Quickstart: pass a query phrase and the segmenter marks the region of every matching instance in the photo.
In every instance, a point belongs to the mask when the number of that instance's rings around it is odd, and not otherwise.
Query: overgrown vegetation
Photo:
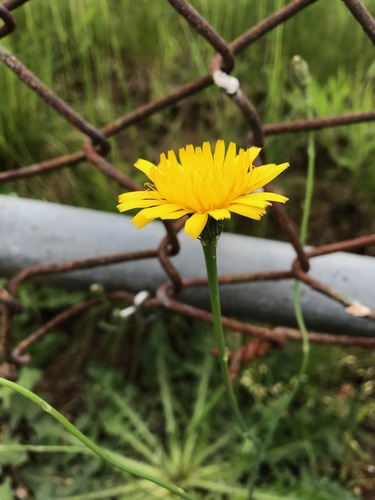
[[[113,452],[179,484],[199,498],[246,499],[246,478],[254,458],[252,444],[240,441],[220,390],[220,379],[210,353],[212,334],[198,323],[192,325],[177,317],[165,315],[151,323],[123,322],[113,319],[111,304],[104,304],[44,338],[33,350],[33,364],[21,372],[20,383],[45,394],[88,435]],[[166,2],[89,0],[33,1],[14,12],[19,26],[3,43],[64,99],[98,127],[205,73],[213,51]],[[371,399],[375,385],[374,357],[370,352],[313,346],[308,377],[268,449],[255,499],[352,499],[375,487],[373,464],[375,405]],[[289,61],[296,52],[308,60],[313,77],[312,92],[316,116],[375,109],[373,47],[341,2],[318,2],[238,56],[233,74],[238,77],[244,90],[254,100],[265,123],[300,118],[304,113],[300,96],[289,81]],[[0,498],[42,499],[137,498],[169,497],[167,493],[149,484],[113,471],[85,450],[40,409],[1,388],[0,443]],[[242,143],[248,128],[239,111],[212,87],[169,110],[165,110],[114,139],[110,160],[128,172],[138,156],[155,160],[161,151],[191,142],[221,138]],[[0,158],[3,169],[26,165],[80,148],[84,139],[17,80],[6,67],[0,67],[0,94],[7,97],[7,105],[0,106]],[[370,123],[318,132],[318,189],[340,193],[340,204],[359,194],[365,209],[356,207],[359,219],[373,225],[374,205],[370,195],[375,185],[373,162],[375,146],[374,125]],[[243,371],[239,391],[241,406],[256,435],[264,435],[292,387],[300,357],[299,345],[291,345],[255,362]],[[114,211],[118,188],[87,164],[82,166],[0,187],[1,192],[12,192],[36,198]],[[192,2],[228,41],[236,37],[265,16],[285,4],[285,0],[255,2],[249,9],[249,0],[198,0]],[[26,284],[18,293],[25,311],[16,318],[17,338],[24,337],[51,315],[85,296]],[[297,192],[290,211],[299,213],[302,202],[299,187],[304,181],[306,135],[302,134],[267,139],[267,157],[291,161],[295,173],[283,189]],[[322,217],[312,223],[314,238],[319,237],[325,206],[319,198]],[[325,241],[336,238],[337,219],[324,233]],[[253,229],[262,235],[275,228],[269,223]],[[229,343],[237,347],[242,340],[230,332]],[[375,0],[367,0],[368,9],[375,10]],[[248,232],[248,224],[234,229]]]
[[[100,126],[148,101],[162,96],[182,84],[204,75],[213,51],[166,2],[155,2],[120,0],[114,3],[103,0],[69,0],[62,2],[47,2],[35,0],[15,12],[18,28],[14,34],[4,39],[4,44],[64,99],[95,125]],[[374,68],[371,43],[346,9],[338,2],[317,2],[291,20],[277,28],[237,57],[233,74],[238,77],[244,90],[255,102],[265,123],[301,117],[300,101],[290,83],[288,67],[293,55],[298,54],[309,62],[314,81],[314,104],[317,116],[374,109]],[[220,137],[242,143],[249,128],[238,111],[217,89],[212,88],[158,114],[138,126],[131,128],[115,139],[110,160],[127,171],[139,156],[156,159],[160,151],[194,142]],[[0,95],[7,95],[7,105],[0,108],[0,155],[3,168],[29,164],[82,147],[83,137],[47,106],[18,80],[6,67],[0,67]],[[48,176],[48,184],[38,177],[6,188],[34,197],[108,210],[113,210],[112,196],[117,187],[106,180],[91,167],[83,166],[73,171],[68,169]],[[371,166],[374,148],[374,126],[369,124],[322,131],[317,139],[326,152],[324,157],[325,170],[349,169],[363,189],[373,183]],[[285,0],[257,2],[250,8],[248,0],[240,0],[235,2],[198,0],[194,4],[227,41],[234,39],[255,23],[285,4]],[[295,167],[302,164],[299,152],[305,141],[304,134],[268,138],[267,153],[270,159],[287,153]],[[375,0],[367,0],[368,9],[374,8]],[[361,182],[364,168],[367,182]],[[90,183],[85,182],[90,174]]]
[[[66,374],[65,384],[81,382],[74,399],[60,399],[60,405],[68,415],[76,415],[75,422],[78,427],[125,461],[135,462],[148,471],[178,483],[199,498],[247,498],[246,487],[243,481],[254,459],[254,450],[250,441],[243,444],[222,393],[215,361],[209,353],[212,342],[212,330],[197,323],[192,328],[183,322],[170,324],[171,317],[167,316],[148,327],[142,348],[136,386],[124,383],[124,375],[106,365],[89,362],[88,368]],[[255,497],[262,500],[282,498],[305,499],[352,499],[362,488],[372,484],[368,477],[372,462],[374,404],[369,397],[374,392],[375,380],[372,356],[353,350],[349,352],[338,348],[315,347],[309,372],[298,397],[288,415],[282,422],[266,457],[267,461],[262,471],[262,480]],[[2,473],[11,478],[18,488],[32,492],[37,499],[130,498],[161,498],[169,496],[154,485],[114,472],[94,457],[38,407],[1,388],[2,412],[2,435],[0,451]],[[269,356],[254,363],[242,373],[239,396],[247,418],[257,435],[264,435],[292,386],[299,349],[297,345],[289,345],[287,349],[274,352]],[[20,384],[31,388],[44,377],[39,368],[32,367],[23,369]],[[49,389],[56,392],[63,381],[57,380],[51,383],[39,382],[38,391]],[[9,498],[10,478],[1,485],[4,499]],[[233,347],[239,340],[238,334],[232,334],[229,340]],[[176,339],[176,327],[189,334]],[[332,362],[338,368],[332,373]]]
[[[128,463],[135,463],[145,470],[178,483],[199,498],[247,498],[245,478],[254,460],[255,452],[251,441],[243,442],[223,395],[217,365],[210,353],[213,343],[212,330],[199,323],[192,324],[167,313],[143,325],[142,317],[118,321],[113,313],[117,306],[104,303],[64,330],[50,332],[32,351],[33,364],[21,371],[20,384],[36,390],[64,412],[82,431]],[[375,406],[372,396],[375,389],[374,355],[358,350],[313,346],[309,370],[297,398],[281,423],[266,456],[255,498],[265,500],[282,498],[301,499],[351,499],[374,486],[373,469]],[[39,407],[2,388],[0,392],[1,422],[0,468],[3,480],[0,491],[4,500],[13,498],[9,491],[21,491],[28,498],[49,499],[119,498],[168,497],[167,493],[157,487],[114,471],[93,456]],[[300,356],[300,346],[290,343],[286,348],[253,362],[241,375],[238,395],[245,417],[256,435],[264,436],[292,389]],[[23,334],[42,317],[77,300],[76,294],[65,293],[64,300],[53,290],[43,287],[32,290],[28,285],[20,291],[26,307],[23,317],[18,319],[17,330]],[[242,344],[241,335],[228,331],[228,346],[233,349]]]

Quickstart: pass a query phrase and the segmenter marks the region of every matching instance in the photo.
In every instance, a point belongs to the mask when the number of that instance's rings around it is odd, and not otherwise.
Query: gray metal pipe
[[[165,233],[163,226],[157,221],[139,231],[130,223],[131,218],[121,214],[114,214],[10,196],[0,195],[0,276],[9,277],[24,268],[38,264],[57,263],[126,252],[156,248]],[[274,324],[295,326],[293,308],[293,280],[224,285],[221,289],[223,311],[226,315],[237,316],[253,321],[266,321]],[[286,243],[224,233],[220,238],[218,250],[218,266],[220,274],[283,270],[288,270],[295,256],[292,247]],[[43,277],[43,282],[49,285],[85,289],[94,283],[101,283],[106,289],[123,288],[137,291],[145,289],[153,292],[167,277],[156,259],[148,259]],[[335,254],[314,258],[310,275],[374,309],[375,258],[339,252]],[[302,303],[305,320],[309,329],[355,335],[375,335],[375,324],[363,318],[350,317],[340,305],[303,285],[302,290]],[[180,238],[181,252],[172,260],[184,278],[206,276],[202,250],[198,241],[194,241],[182,234]],[[188,303],[209,309],[209,299],[207,289],[201,288],[185,290],[180,297]]]

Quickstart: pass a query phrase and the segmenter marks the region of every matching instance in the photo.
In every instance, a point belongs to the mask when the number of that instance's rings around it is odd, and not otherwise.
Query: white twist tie
[[[233,95],[237,93],[240,89],[240,85],[239,80],[235,77],[231,76],[224,72],[220,70],[215,70],[213,73],[213,81],[218,87],[229,95]]]
[[[119,311],[118,311],[117,315],[122,318],[125,318],[130,316],[136,313],[137,311],[145,301],[149,298],[150,294],[146,291],[141,291],[135,295],[133,302],[133,305]]]

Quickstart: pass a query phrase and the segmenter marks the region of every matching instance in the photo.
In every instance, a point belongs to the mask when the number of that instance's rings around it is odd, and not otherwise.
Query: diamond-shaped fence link
[[[120,116],[100,129],[89,123],[12,54],[0,46],[0,61],[57,113],[83,134],[87,138],[81,150],[15,169],[0,172],[0,182],[5,183],[89,162],[106,176],[114,180],[123,188],[132,190],[143,189],[106,159],[111,147],[109,138],[145,120],[154,114],[180,102],[214,84],[226,93],[246,119],[250,130],[246,142],[263,148],[265,136],[271,135],[302,132],[375,120],[375,111],[363,112],[273,124],[263,124],[253,103],[242,91],[237,80],[229,76],[239,54],[266,34],[318,0],[294,0],[269,16],[228,44],[187,0],[167,0],[170,4],[217,53],[209,63],[208,73],[193,81],[184,84],[160,99],[141,105],[128,114]],[[169,278],[158,289],[154,298],[146,298],[139,307],[146,308],[163,307],[188,317],[210,323],[213,317],[207,311],[182,302],[177,296],[181,289],[207,284],[205,279],[182,279],[170,258],[180,252],[177,234],[183,226],[183,220],[176,223],[164,222],[166,233],[159,246],[145,251],[119,254],[83,260],[34,266],[23,269],[10,279],[7,288],[0,288],[0,299],[2,303],[1,336],[4,363],[0,367],[0,375],[9,378],[16,378],[18,368],[29,361],[28,349],[60,324],[97,305],[101,300],[122,300],[126,303],[133,303],[136,295],[129,291],[121,290],[104,293],[103,297],[87,299],[59,313],[15,346],[12,331],[13,318],[23,309],[17,298],[17,291],[21,283],[35,277],[141,259],[157,259]],[[302,246],[293,224],[281,204],[275,204],[272,208],[285,235],[295,251],[295,259],[290,269],[237,276],[221,276],[221,283],[234,283],[238,281],[296,279],[342,305],[348,313],[375,320],[375,312],[309,276],[310,261],[316,257],[340,251],[346,251],[375,244],[375,234],[305,250]],[[251,343],[230,355],[231,373],[234,378],[240,366],[265,353],[272,347],[282,345],[288,340],[300,340],[301,335],[298,330],[282,326],[267,328],[224,317],[223,326],[252,337]],[[375,337],[355,337],[314,332],[309,332],[310,342],[334,345],[375,347]],[[343,8],[347,8],[375,45],[375,21],[360,0],[343,0]],[[28,0],[5,0],[0,5],[0,39],[17,29],[12,11],[23,6]]]

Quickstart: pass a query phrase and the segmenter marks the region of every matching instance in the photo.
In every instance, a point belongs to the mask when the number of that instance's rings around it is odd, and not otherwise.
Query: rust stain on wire
[[[0,173],[0,182],[9,182],[33,176],[44,175],[62,168],[73,168],[85,161],[123,188],[135,190],[143,189],[104,157],[110,152],[110,144],[108,138],[147,119],[154,114],[180,102],[214,84],[217,73],[225,80],[234,67],[237,55],[281,24],[287,21],[318,0],[294,0],[255,25],[231,42],[227,42],[187,0],[168,0],[171,6],[213,49],[214,55],[207,66],[208,73],[193,81],[185,83],[160,99],[141,105],[126,115],[118,117],[100,129],[89,123],[12,54],[0,46],[0,60],[25,84],[59,115],[86,136],[80,150],[30,165]],[[36,276],[60,273],[129,261],[152,258],[158,260],[166,275],[166,281],[158,289],[155,297],[146,299],[140,308],[164,308],[207,323],[212,323],[212,313],[177,300],[179,292],[188,287],[207,286],[207,279],[200,277],[183,280],[170,259],[180,251],[178,233],[184,225],[184,218],[175,223],[164,221],[166,233],[157,248],[144,251],[111,255],[76,261],[28,267],[13,276],[6,288],[0,286],[1,320],[1,341],[4,362],[0,367],[0,376],[16,380],[18,367],[30,361],[29,348],[66,321],[101,303],[117,300],[135,304],[136,294],[126,290],[105,293],[100,297],[90,297],[58,313],[34,332],[14,346],[13,335],[13,317],[21,311],[22,307],[17,298],[17,291],[21,283]],[[293,223],[282,205],[274,204],[273,209],[282,231],[295,250],[296,258],[290,269],[219,276],[220,284],[243,282],[298,279],[313,289],[340,303],[349,314],[362,315],[371,320],[375,319],[374,311],[311,277],[308,273],[311,259],[341,251],[348,251],[375,244],[375,234],[321,246],[307,251],[302,246]],[[361,112],[272,124],[263,124],[256,108],[249,97],[243,93],[239,81],[234,92],[225,92],[242,114],[250,129],[245,144],[263,146],[265,136],[302,132],[375,121],[375,111]],[[281,326],[270,328],[262,327],[223,317],[225,327],[251,337],[250,342],[228,356],[232,380],[236,378],[241,367],[259,356],[264,356],[270,349],[283,347],[287,340],[301,341],[301,334],[298,330]],[[366,348],[375,348],[375,338],[353,337],[310,331],[308,335],[311,342],[329,345],[356,346]],[[343,6],[347,8],[371,40],[375,44],[375,21],[360,0],[343,0]],[[16,29],[16,22],[11,12],[25,4],[29,0],[5,0],[0,5],[0,39],[10,34]]]
[[[375,45],[375,21],[371,14],[366,8],[361,1],[357,0],[343,0],[347,7],[358,22],[360,24],[367,35],[372,41]]]

